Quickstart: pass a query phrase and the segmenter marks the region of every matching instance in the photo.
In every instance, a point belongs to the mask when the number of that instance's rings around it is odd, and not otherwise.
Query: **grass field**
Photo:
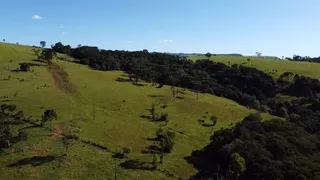
[[[249,67],[253,67],[263,71],[270,74],[273,78],[277,79],[282,73],[287,72],[292,72],[296,74],[302,75],[315,78],[319,78],[320,76],[320,63],[301,62],[293,61],[279,60],[271,59],[267,59],[252,57],[248,57],[228,56],[213,56],[209,59],[216,62],[221,62],[227,64],[228,66],[230,61],[230,65],[235,64],[241,64]],[[207,57],[203,56],[196,56],[192,57],[187,57],[190,59],[194,61],[201,59],[208,59]],[[247,59],[251,59],[248,63]]]
[[[211,127],[205,127],[198,123],[197,119],[205,119],[206,123],[210,123],[209,119],[211,115],[218,117],[218,122],[214,129],[226,128],[240,120],[250,113],[255,112],[227,99],[205,94],[199,95],[199,101],[193,92],[187,91],[178,98],[172,98],[170,87],[157,88],[146,83],[142,86],[136,86],[128,82],[119,82],[115,80],[119,77],[123,77],[123,72],[118,71],[106,72],[91,70],[87,66],[55,60],[55,66],[47,67],[41,63],[33,61],[32,47],[0,43],[0,68],[1,72],[0,89],[0,104],[7,103],[16,104],[18,108],[24,111],[26,116],[31,115],[33,120],[39,119],[45,109],[55,109],[58,114],[58,120],[54,122],[54,126],[58,129],[66,123],[71,122],[78,124],[81,128],[80,139],[95,142],[107,147],[111,152],[119,151],[124,147],[129,147],[133,149],[128,159],[139,159],[152,162],[152,155],[140,153],[144,149],[153,143],[146,138],[152,138],[161,123],[156,123],[141,117],[143,115],[149,115],[146,109],[155,104],[158,112],[166,112],[169,116],[168,127],[177,133],[173,152],[165,156],[164,163],[160,168],[185,179],[196,173],[195,169],[184,160],[184,156],[189,156],[193,150],[201,149],[208,144],[212,131]],[[70,147],[68,158],[61,157],[64,151],[60,138],[41,128],[29,128],[25,130],[29,135],[28,140],[15,144],[0,160],[0,179],[10,180],[15,179],[114,179],[115,162],[118,164],[125,160],[114,160],[111,153],[78,141]],[[160,171],[134,170],[124,169],[117,166],[118,179],[175,179]],[[35,63],[30,72],[15,72],[21,62]],[[265,119],[269,119],[273,116],[264,114]],[[159,107],[162,105],[168,105],[165,109]],[[266,62],[260,67],[268,67]],[[257,63],[256,61],[252,58],[251,63]]]

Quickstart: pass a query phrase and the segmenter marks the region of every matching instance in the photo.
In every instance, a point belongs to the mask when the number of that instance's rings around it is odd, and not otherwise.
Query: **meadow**
[[[47,109],[56,109],[59,118],[52,123],[56,129],[52,132],[40,128],[30,127],[25,130],[29,135],[27,140],[16,144],[1,157],[0,179],[114,179],[115,167],[118,179],[174,179],[178,177],[186,179],[197,172],[192,166],[185,161],[184,157],[190,155],[192,151],[203,147],[208,143],[213,131],[232,126],[249,114],[255,112],[227,99],[207,94],[200,94],[198,100],[196,94],[187,90],[177,98],[173,98],[170,87],[157,88],[148,83],[140,82],[143,86],[138,86],[128,82],[119,82],[115,80],[120,77],[126,78],[124,73],[120,71],[111,71],[107,72],[92,70],[85,66],[69,62],[54,60],[55,67],[49,67],[43,63],[34,61],[35,57],[32,51],[32,47],[26,46],[0,43],[0,67],[1,71],[0,92],[0,104],[14,104],[35,122],[40,119],[42,113]],[[152,144],[152,139],[162,122],[152,122],[145,117],[149,115],[148,109],[154,103],[158,114],[162,112],[168,113],[168,128],[175,131],[177,135],[172,153],[166,155],[159,171],[125,169],[117,165],[126,160],[118,160],[112,157],[114,152],[122,151],[123,147],[130,147],[132,150],[127,159],[138,159],[148,162],[152,162],[152,155],[141,153],[144,149]],[[80,137],[81,141],[77,141],[70,148],[67,159],[62,157],[64,150],[59,133],[59,129],[68,123],[76,124],[81,128]],[[197,122],[202,118],[206,123],[210,124],[209,116],[216,116],[218,120],[213,129]],[[21,62],[33,64],[30,72],[21,72],[17,70]],[[84,142],[92,142],[108,148],[107,152]],[[270,115],[264,114],[265,119],[272,119]]]
[[[211,55],[210,60],[217,62],[221,62],[225,64],[230,65],[237,64],[246,66],[256,68],[269,74],[275,79],[278,79],[281,74],[285,72],[291,72],[295,74],[306,76],[314,78],[319,78],[320,76],[320,70],[319,72],[320,64],[318,63],[305,62],[291,61],[283,60],[267,59],[255,57],[228,56],[212,56]],[[208,59],[207,57],[203,56],[193,56],[187,58],[191,60],[194,61],[201,59]],[[249,61],[247,60],[250,59]]]

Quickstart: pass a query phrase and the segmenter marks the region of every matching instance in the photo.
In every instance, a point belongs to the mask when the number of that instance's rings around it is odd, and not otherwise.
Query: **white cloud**
[[[34,15],[33,14],[32,19],[38,20],[43,18],[42,17],[38,15]]]
[[[60,28],[63,29],[64,27],[65,26],[61,25]]]
[[[63,32],[60,34],[64,35],[68,34],[68,32]]]
[[[172,40],[167,39],[163,39],[158,42],[165,43],[172,43],[174,41]]]

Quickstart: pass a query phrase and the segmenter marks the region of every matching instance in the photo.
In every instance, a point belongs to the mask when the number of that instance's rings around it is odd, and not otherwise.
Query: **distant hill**
[[[203,56],[206,54],[200,53],[173,53],[165,52],[168,54],[177,55],[182,57],[186,57],[199,56]],[[226,54],[216,54],[212,53],[213,55],[220,56],[244,56],[241,54],[234,53]]]

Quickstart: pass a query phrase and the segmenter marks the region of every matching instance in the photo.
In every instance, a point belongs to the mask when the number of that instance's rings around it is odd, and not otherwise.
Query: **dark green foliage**
[[[244,120],[249,121],[262,121],[263,119],[260,113],[254,113],[256,114],[251,114],[244,118]]]
[[[212,55],[212,54],[208,52],[208,53],[205,54],[205,56],[209,59]]]
[[[156,120],[158,121],[168,121],[168,114],[166,113],[161,113],[160,117]]]
[[[162,154],[163,153],[170,153],[172,151],[174,144],[175,136],[175,132],[170,130],[165,130],[161,128],[156,132],[156,135],[159,142],[159,145],[161,149]]]
[[[12,105],[7,105],[3,104],[5,105],[1,105],[0,116],[0,152],[1,152],[6,148],[11,147],[13,144],[26,139],[27,137],[27,133],[22,131],[20,131],[17,135],[15,132],[17,126],[23,124],[25,119],[25,118],[22,111],[14,112],[16,110],[16,106]]]
[[[72,49],[69,55],[79,60],[79,63],[87,65],[94,69],[107,71],[110,70],[120,70],[124,71],[128,74],[130,81],[137,82],[140,80],[159,84],[159,88],[168,85],[174,87],[188,88],[194,90],[197,94],[205,92],[233,100],[244,106],[262,111],[266,111],[276,115],[280,115],[280,109],[276,104],[272,102],[276,97],[277,93],[289,94],[307,97],[314,97],[320,92],[316,80],[300,77],[296,77],[295,83],[291,85],[274,82],[271,76],[257,69],[238,65],[228,66],[222,63],[217,63],[207,59],[194,62],[184,57],[161,53],[150,53],[147,51],[138,51],[134,52],[120,51],[103,50],[96,47],[84,46],[80,46]],[[67,47],[58,42],[53,48],[58,52],[63,52],[65,47]],[[177,94],[173,91],[173,97]],[[291,114],[290,110],[286,114]],[[154,116],[153,120],[157,119]]]
[[[194,151],[191,156],[186,158],[191,163],[200,171],[194,178],[197,179],[206,179],[214,177],[218,174],[228,179],[284,179],[289,180],[312,179],[316,179],[316,173],[320,171],[320,141],[319,137],[320,127],[320,114],[308,110],[302,107],[298,107],[296,112],[301,115],[292,115],[293,119],[283,120],[278,120],[262,121],[260,114],[251,114],[233,128],[229,129],[224,129],[215,132],[211,139],[211,143],[203,149],[199,151]],[[312,131],[309,127],[313,127]],[[220,168],[216,168],[218,164]]]
[[[149,108],[149,110],[151,114],[151,119],[152,121],[156,121],[157,120],[155,106],[153,103],[150,110]]]
[[[132,150],[132,148],[130,147],[124,147],[123,149],[123,153],[126,154],[130,154]]]
[[[80,128],[78,126],[74,124],[69,124],[71,125],[66,125],[63,129],[63,133],[62,142],[65,148],[65,155],[67,156],[68,154],[68,150],[70,146],[74,141],[79,139]]]
[[[53,50],[60,53],[69,54],[71,53],[71,49],[72,49],[70,45],[68,45],[64,46],[61,42],[59,42],[54,45],[52,47]]]
[[[46,41],[40,41],[40,44],[43,49],[46,45]]]
[[[52,64],[52,61],[55,55],[55,51],[54,51],[50,49],[44,49],[41,54],[40,53],[39,59],[46,61],[48,64]]]
[[[217,119],[219,119],[215,116],[211,116],[210,121],[211,119],[212,125],[213,126],[215,126],[217,122]]]
[[[43,126],[47,123],[49,122],[50,124],[50,129],[51,127],[51,123],[52,121],[57,119],[57,114],[55,110],[51,109],[50,109],[48,110],[47,110],[43,113],[40,123],[41,126]]]
[[[28,72],[30,69],[30,65],[27,63],[20,63],[20,71]]]

